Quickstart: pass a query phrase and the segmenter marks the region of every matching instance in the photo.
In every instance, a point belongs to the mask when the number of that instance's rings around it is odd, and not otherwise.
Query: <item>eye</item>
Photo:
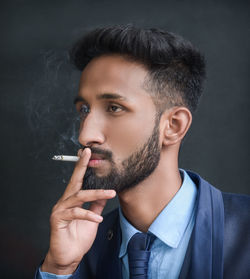
[[[90,109],[88,105],[84,104],[82,104],[79,111],[80,112],[80,116],[81,118],[85,118],[86,116],[90,111]]]
[[[122,107],[115,105],[109,105],[108,107],[108,111],[112,113],[120,112],[124,109]]]

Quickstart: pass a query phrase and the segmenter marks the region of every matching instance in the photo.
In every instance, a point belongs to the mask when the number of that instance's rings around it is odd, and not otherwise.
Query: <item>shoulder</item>
[[[250,213],[250,195],[240,194],[224,192],[221,192],[222,194],[225,210],[232,213],[239,211],[243,214],[245,213],[249,215]]]
[[[249,265],[250,257],[250,195],[236,194],[232,193],[222,192],[222,194],[224,205],[224,274],[225,278],[246,278],[250,271]]]
[[[235,231],[240,230],[245,230],[250,231],[250,196],[248,195],[225,192],[220,190],[216,187],[212,185],[201,177],[200,175],[196,173],[191,171],[186,171],[198,188],[207,189],[214,189],[216,192],[221,194],[223,200],[224,208],[225,231],[228,232],[233,233],[233,229],[236,225]],[[206,195],[205,196],[206,198],[210,198]]]
[[[241,227],[250,231],[250,197],[249,195],[230,193],[225,192],[221,192],[222,194],[224,205],[225,225],[233,228],[233,226]]]
[[[192,171],[186,170],[186,171],[195,184],[196,184],[197,188],[206,186],[206,187],[211,189],[215,189],[221,193],[223,200],[224,206],[226,213],[233,213],[237,214],[240,213],[244,214],[244,213],[249,216],[250,214],[250,195],[240,194],[225,192],[221,191],[220,189],[215,186],[212,185],[198,174]]]
[[[248,195],[225,192],[222,191],[218,188],[212,185],[197,174],[192,172],[187,172],[197,186],[199,190],[204,189],[209,189],[217,192],[219,198],[221,194],[223,204],[224,212],[224,224],[223,228],[224,234],[224,252],[224,278],[248,278],[246,274],[250,274],[250,265],[249,267],[250,258],[250,196]],[[210,198],[209,195],[205,195],[205,201]]]

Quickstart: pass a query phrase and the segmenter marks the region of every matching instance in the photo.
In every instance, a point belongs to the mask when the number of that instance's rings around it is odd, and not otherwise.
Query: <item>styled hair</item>
[[[139,63],[147,69],[148,73],[143,87],[151,96],[160,114],[167,108],[174,106],[185,106],[193,113],[196,109],[202,92],[205,75],[205,61],[203,56],[190,42],[175,34],[162,30],[154,28],[145,29],[136,27],[131,24],[123,26],[117,25],[109,27],[98,28],[86,34],[74,45],[70,51],[70,58],[76,68],[82,71],[92,59],[104,55],[110,55],[117,54],[131,61]]]

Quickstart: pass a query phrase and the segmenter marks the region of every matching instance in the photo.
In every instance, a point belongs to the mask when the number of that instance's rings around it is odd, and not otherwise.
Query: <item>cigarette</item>
[[[54,155],[52,158],[52,160],[62,161],[66,161],[77,162],[79,159],[80,158],[76,156],[60,155]]]

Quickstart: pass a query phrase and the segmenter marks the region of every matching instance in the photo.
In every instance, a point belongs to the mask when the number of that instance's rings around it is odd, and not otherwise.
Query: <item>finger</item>
[[[67,208],[79,206],[82,206],[83,203],[88,202],[106,199],[106,200],[115,197],[116,193],[114,190],[104,190],[98,189],[100,190],[81,190],[64,200],[60,203],[60,207],[63,208]]]
[[[89,160],[91,156],[91,150],[88,148],[86,148],[82,151],[77,154],[81,153],[80,154],[80,158],[78,162],[77,162],[74,170],[69,183],[62,197],[62,199],[65,199],[78,191],[82,188],[83,178],[85,174]]]
[[[81,220],[86,220],[98,223],[102,222],[103,218],[103,217],[89,210],[84,209],[82,208],[77,207],[73,208],[67,209],[59,213],[57,217],[62,220],[65,221],[70,221],[78,219]]]
[[[79,160],[76,164],[76,165],[70,180],[70,184],[78,184],[78,183],[82,185],[83,179],[84,176],[86,171],[89,160],[91,156],[91,150],[88,148],[83,149],[85,150],[79,150],[80,159]]]
[[[101,215],[105,206],[107,202],[107,200],[105,199],[101,200],[100,200],[92,202],[89,208],[89,210],[99,215]]]

